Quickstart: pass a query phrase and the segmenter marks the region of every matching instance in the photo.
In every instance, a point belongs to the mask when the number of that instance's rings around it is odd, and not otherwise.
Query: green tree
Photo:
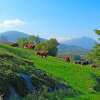
[[[48,41],[40,42],[37,46],[36,44],[35,50],[44,50],[48,51],[49,55],[54,56],[58,55],[57,54],[58,49],[57,51],[57,49],[58,43],[56,39],[49,39],[51,40],[46,40]]]
[[[98,43],[88,55],[87,57],[99,66],[100,66],[100,43]],[[95,30],[95,32],[99,37],[100,33],[100,30]],[[100,41],[100,38],[97,39]]]
[[[50,55],[55,56],[57,55],[58,48],[57,50],[58,43],[56,39],[50,39],[48,42],[48,50]]]
[[[35,44],[41,43],[40,42],[39,36],[37,36],[31,35],[28,40],[30,41],[28,42],[31,42]]]
[[[47,41],[43,41],[45,42],[40,42],[40,43],[36,45],[35,49],[36,51],[41,50],[48,50],[48,45]]]
[[[19,47],[23,48],[24,46],[28,41],[28,39],[23,37],[24,38],[19,38],[17,41],[17,42],[19,46]]]

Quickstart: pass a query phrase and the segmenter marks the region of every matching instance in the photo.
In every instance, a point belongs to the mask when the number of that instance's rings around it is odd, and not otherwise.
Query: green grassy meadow
[[[64,60],[59,58],[48,56],[50,57],[44,58],[43,58],[39,56],[37,56],[33,50],[24,49],[18,48],[14,48],[7,45],[0,44],[0,52],[4,53],[6,52],[16,56],[19,57],[32,61],[36,67],[44,71],[49,75],[51,75],[51,76],[56,78],[60,81],[62,81],[69,84],[72,88],[79,92],[79,95],[77,95],[74,97],[66,97],[66,100],[99,100],[100,98],[100,92],[96,92],[91,88],[96,84],[96,80],[95,77],[100,76],[100,69],[98,68],[94,69],[89,66],[82,66],[72,63],[74,62],[70,63],[67,63],[63,61]]]

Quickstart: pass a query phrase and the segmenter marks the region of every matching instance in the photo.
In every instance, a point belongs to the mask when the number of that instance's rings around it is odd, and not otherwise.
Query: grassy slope
[[[69,84],[75,89],[81,92],[82,94],[80,97],[76,97],[76,100],[98,100],[100,93],[96,93],[94,94],[92,93],[92,89],[91,89],[94,85],[95,83],[95,79],[91,76],[94,75],[100,76],[100,70],[96,69],[92,69],[88,66],[83,67],[79,65],[77,65],[70,63],[71,64],[66,63],[62,60],[57,58],[51,57],[45,58],[47,59],[43,58],[42,58],[36,55],[35,54],[33,51],[24,49],[17,48],[13,48],[9,46],[4,45],[0,45],[0,50],[12,53],[23,58],[29,59],[29,60],[33,61],[37,68],[39,68],[45,71],[49,74],[53,76],[59,78],[57,79],[63,80]],[[72,98],[67,98],[67,100],[75,100],[75,97],[74,99]]]

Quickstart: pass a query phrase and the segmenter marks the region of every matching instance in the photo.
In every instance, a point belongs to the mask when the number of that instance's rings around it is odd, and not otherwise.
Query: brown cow
[[[71,61],[70,56],[65,56],[64,59],[65,62],[70,62]]]
[[[30,43],[27,44],[26,45],[25,43],[24,48],[32,49],[36,46],[34,44]]]
[[[91,66],[92,68],[96,68],[98,66],[96,64],[92,64]]]
[[[48,55],[48,51],[40,50],[41,51],[37,51],[36,54],[43,57],[47,57]]]

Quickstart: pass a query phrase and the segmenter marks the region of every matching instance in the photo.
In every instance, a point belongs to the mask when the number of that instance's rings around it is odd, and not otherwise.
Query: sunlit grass
[[[4,52],[8,52],[26,59],[33,61],[35,66],[40,69],[44,70],[45,71],[50,75],[52,75],[52,76],[57,78],[61,81],[65,81],[63,82],[67,83],[73,88],[78,91],[80,91],[80,92],[82,96],[77,97],[73,99],[74,98],[68,98],[65,100],[99,100],[98,98],[100,97],[99,93],[97,94],[98,93],[93,93],[92,87],[94,86],[96,81],[95,82],[95,78],[93,78],[93,75],[100,76],[100,69],[94,69],[89,66],[82,66],[71,63],[67,63],[65,62],[61,59],[54,57],[50,57],[50,56],[46,58],[44,58],[37,56],[33,50],[30,50],[18,48],[13,48],[9,46],[4,45],[0,45],[0,53],[1,51]]]

